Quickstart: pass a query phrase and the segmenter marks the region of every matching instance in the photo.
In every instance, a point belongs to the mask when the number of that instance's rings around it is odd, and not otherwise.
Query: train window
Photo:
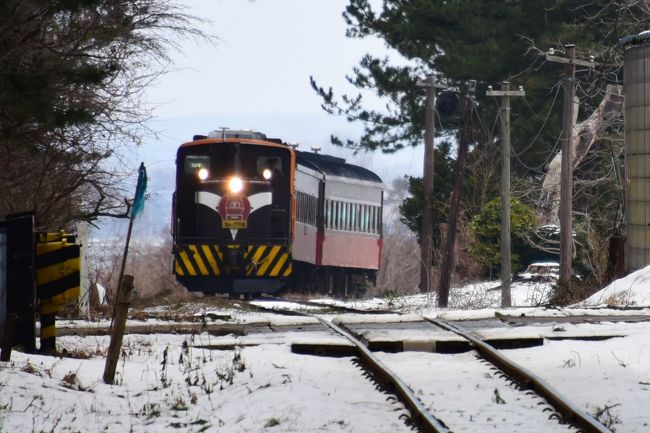
[[[341,202],[337,200],[336,205],[337,209],[336,218],[337,218],[336,223],[336,230],[340,230],[342,229],[342,225],[343,207]]]
[[[377,233],[380,233],[381,235],[381,221],[383,220],[383,216],[381,212],[381,206],[377,206]]]
[[[278,157],[257,157],[257,171],[258,175],[263,177],[268,180],[272,178],[273,174],[283,173],[282,164],[282,159]]]
[[[379,233],[379,209],[377,206],[373,206],[372,209],[372,232],[375,233]]]
[[[361,231],[363,232],[367,232],[367,205],[362,205],[361,208]]]
[[[328,228],[329,226],[329,220],[328,222],[329,216],[329,200],[326,199],[325,201],[324,216],[324,224],[325,228]]]
[[[352,203],[348,203],[348,231],[350,231],[354,230],[354,206]]]
[[[376,233],[376,207],[372,206],[371,209],[371,216],[370,220],[371,224],[371,233]]]
[[[304,196],[302,192],[298,191],[297,193],[298,205],[298,221],[300,222],[304,222],[305,220],[305,211],[304,200]]]
[[[348,203],[348,230],[350,231],[354,230],[354,207],[352,203]]]
[[[346,203],[346,231],[350,231],[352,227],[352,207],[351,203]]]
[[[362,231],[362,208],[363,206],[359,204],[357,204],[356,207],[357,207],[356,224],[356,230],[360,232]]]
[[[331,201],[327,199],[326,198],[325,205],[325,221],[324,223],[326,228],[330,228],[331,226],[331,220],[330,222],[331,214],[331,208],[330,210]]]
[[[379,233],[379,208],[377,207],[373,207],[374,209],[374,223],[373,227],[374,229],[374,233]]]
[[[358,230],[363,233],[363,209],[365,206],[361,204],[359,206],[359,210],[357,213],[358,219],[359,217],[359,221],[357,224],[357,230]]]
[[[363,207],[365,208],[364,212],[364,230],[366,233],[370,232],[370,206],[367,205]]]
[[[210,157],[202,155],[187,155],[184,159],[184,172],[187,174],[196,174],[199,170],[203,168],[209,170],[210,168]]]
[[[306,196],[307,216],[307,223],[312,224],[313,226],[312,217],[313,219],[312,202],[312,197],[308,195]]]
[[[301,192],[297,191],[296,193],[297,205],[297,219],[300,223],[302,220],[302,205],[301,200],[302,202],[302,196]]]
[[[341,226],[341,209],[340,202],[336,201],[335,204],[335,211],[334,215],[335,221],[334,228],[335,230],[339,230]]]
[[[317,198],[302,192],[298,190],[297,194],[298,208],[298,221],[303,223],[308,224],[315,226],[316,224],[316,216]]]
[[[356,223],[356,231],[361,232],[362,230],[362,211],[363,205],[357,203],[356,208],[357,206]]]
[[[341,230],[342,229],[343,215],[343,203],[339,202],[337,202],[337,230]]]

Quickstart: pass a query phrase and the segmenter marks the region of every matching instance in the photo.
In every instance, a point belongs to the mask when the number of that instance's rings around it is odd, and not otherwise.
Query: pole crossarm
[[[523,90],[513,90],[509,91],[497,90],[489,90],[487,91],[486,92],[486,96],[505,97],[503,96],[516,97],[521,97],[525,96],[525,91]]]
[[[447,89],[448,87],[447,85],[440,83],[437,82],[437,77],[433,74],[429,74],[426,79],[421,80],[417,82],[417,86],[419,87],[426,88],[443,89]]]
[[[547,52],[546,56],[546,60],[552,62],[567,64],[571,64],[591,68],[595,68],[599,64],[597,62],[590,60],[579,59],[567,57],[563,57],[549,54]]]

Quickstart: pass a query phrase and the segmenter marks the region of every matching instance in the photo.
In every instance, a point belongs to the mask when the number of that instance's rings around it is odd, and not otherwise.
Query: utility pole
[[[464,179],[465,163],[469,150],[469,146],[471,139],[471,132],[474,98],[476,87],[476,80],[469,80],[464,103],[462,121],[462,127],[459,142],[455,173],[455,180],[450,202],[450,206],[445,243],[442,260],[439,284],[438,302],[438,306],[445,309],[448,305],[451,272],[454,265],[454,255],[457,225],[461,197]]]
[[[575,45],[569,43],[565,48],[565,57],[555,56],[552,48],[546,56],[547,60],[565,64],[564,75],[564,95],[563,124],[561,140],[562,144],[562,151],[560,182],[560,208],[559,212],[560,228],[560,272],[558,286],[562,298],[566,297],[571,291],[572,261],[572,193],[573,159],[574,102],[576,90],[575,75],[576,65],[592,68],[596,65],[593,61],[580,60],[575,58]]]
[[[418,83],[417,85],[426,89],[425,138],[425,146],[423,170],[423,212],[420,242],[421,249],[420,280],[419,287],[421,293],[429,293],[431,290],[431,277],[430,272],[432,260],[433,248],[433,195],[434,173],[434,154],[435,120],[436,89],[445,87],[436,83],[435,75],[429,74],[426,79]]]
[[[501,228],[501,307],[511,307],[511,294],[510,290],[511,276],[511,244],[510,207],[511,207],[510,180],[510,97],[515,96],[526,96],[522,87],[515,91],[510,91],[510,83],[503,80],[500,91],[493,91],[490,85],[486,94],[488,96],[499,96],[502,98],[500,112],[502,140],[501,198],[502,205]]]

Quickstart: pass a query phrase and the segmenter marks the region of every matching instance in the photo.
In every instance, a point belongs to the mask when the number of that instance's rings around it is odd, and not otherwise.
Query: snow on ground
[[[600,414],[599,419],[610,426],[618,432],[635,433],[644,433],[650,431],[650,413],[647,406],[650,401],[650,324],[628,324],[627,336],[601,341],[578,341],[574,340],[546,341],[543,346],[527,349],[508,350],[503,352],[513,360],[535,372],[569,399],[583,407],[592,415]]]
[[[147,309],[142,320],[129,319],[129,326],[143,325],[177,327],[174,317],[180,315],[185,323],[234,324],[255,325],[256,334],[216,336],[202,330],[195,334],[126,335],[115,385],[105,385],[102,380],[108,336],[67,336],[56,339],[60,350],[78,358],[31,355],[13,351],[11,362],[0,364],[0,433],[101,431],[110,432],[164,432],[353,431],[358,432],[409,431],[398,415],[405,413],[394,403],[387,402],[348,357],[330,358],[293,354],[290,349],[291,342],[342,342],[327,332],[308,331],[317,320],[245,310],[237,307],[217,308],[208,303]],[[592,414],[596,415],[620,432],[650,432],[647,404],[650,397],[650,325],[644,323],[597,325],[550,324],[544,326],[481,330],[484,335],[495,339],[507,332],[545,337],[544,346],[505,352],[515,360],[524,364]],[[449,355],[415,352],[393,355],[381,355],[392,368],[404,375],[426,404],[455,420],[458,432],[474,426],[471,431],[494,431],[495,424],[509,432],[529,431],[518,408],[531,405],[482,364],[474,362],[471,354]],[[586,315],[650,315],[650,309],[629,311],[584,308],[549,309],[544,307],[552,284],[527,280],[512,284],[513,309],[501,309],[499,283],[477,283],[452,290],[451,309],[436,309],[433,294],[341,303],[359,309],[392,309],[407,315],[345,315],[345,321],[412,321],[420,315],[456,320],[505,316],[542,316],[547,318]],[[599,295],[602,300],[622,292],[633,305],[649,305],[649,269],[612,284]],[[619,336],[603,341],[551,340],[554,335],[572,336],[586,333]],[[58,321],[57,327],[108,326],[109,322]],[[471,403],[460,412],[451,405],[459,401]],[[290,332],[272,332],[282,326],[296,327]],[[286,305],[282,308],[315,311],[298,305]],[[465,310],[470,304],[480,309]]]
[[[547,340],[542,347],[502,351],[505,355],[534,372],[569,399],[618,432],[641,433],[650,431],[650,412],[646,409],[650,397],[650,323],[610,325],[626,336],[603,341]],[[478,432],[493,431],[526,432],[558,431],[556,426],[534,410],[539,399],[531,399],[518,393],[484,364],[476,362],[472,354],[445,355],[430,353],[405,352],[398,354],[381,354],[382,359],[414,388],[426,405],[433,408],[443,419],[448,420],[453,431],[471,431]],[[463,411],[458,411],[458,402],[463,402]],[[534,422],[535,427],[533,431],[527,421]],[[491,337],[500,336],[493,330]],[[583,335],[589,329],[580,329]],[[592,327],[596,325],[576,325]]]
[[[578,305],[583,306],[602,306],[606,305],[627,306],[650,306],[650,266],[644,268],[632,273],[621,279],[616,280],[601,290],[594,294]]]
[[[0,396],[0,429],[3,433],[26,432],[96,432],[227,432],[386,431],[405,432],[410,430],[399,418],[399,406],[386,400],[361,374],[350,358],[319,358],[291,353],[287,341],[276,341],[224,351],[193,348],[194,344],[216,343],[220,339],[201,334],[195,337],[166,335],[126,336],[115,385],[106,385],[101,380],[105,359],[101,356],[108,344],[108,337],[66,337],[58,340],[70,353],[89,352],[91,359],[75,359],[13,353],[11,363],[0,363],[0,385],[3,391]]]

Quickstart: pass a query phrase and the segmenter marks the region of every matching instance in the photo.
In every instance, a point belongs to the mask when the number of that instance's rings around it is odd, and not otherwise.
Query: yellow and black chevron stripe
[[[222,245],[200,244],[190,244],[188,245],[176,245],[175,250],[174,273],[179,276],[266,277],[289,277],[292,272],[292,263],[289,247],[281,245]],[[241,266],[233,267],[225,265],[224,255],[233,253],[241,255]]]
[[[56,350],[55,339],[56,334],[55,321],[55,316],[65,302],[69,299],[75,299],[79,297],[80,291],[80,246],[69,242],[74,240],[73,236],[60,233],[39,234],[36,245],[36,272],[37,296],[39,300],[41,351],[48,352]]]
[[[80,246],[75,244],[70,244],[64,241],[37,243],[36,248],[36,268],[37,296],[40,300],[47,300],[51,303],[58,304],[64,304],[66,300],[79,297],[80,291]]]

